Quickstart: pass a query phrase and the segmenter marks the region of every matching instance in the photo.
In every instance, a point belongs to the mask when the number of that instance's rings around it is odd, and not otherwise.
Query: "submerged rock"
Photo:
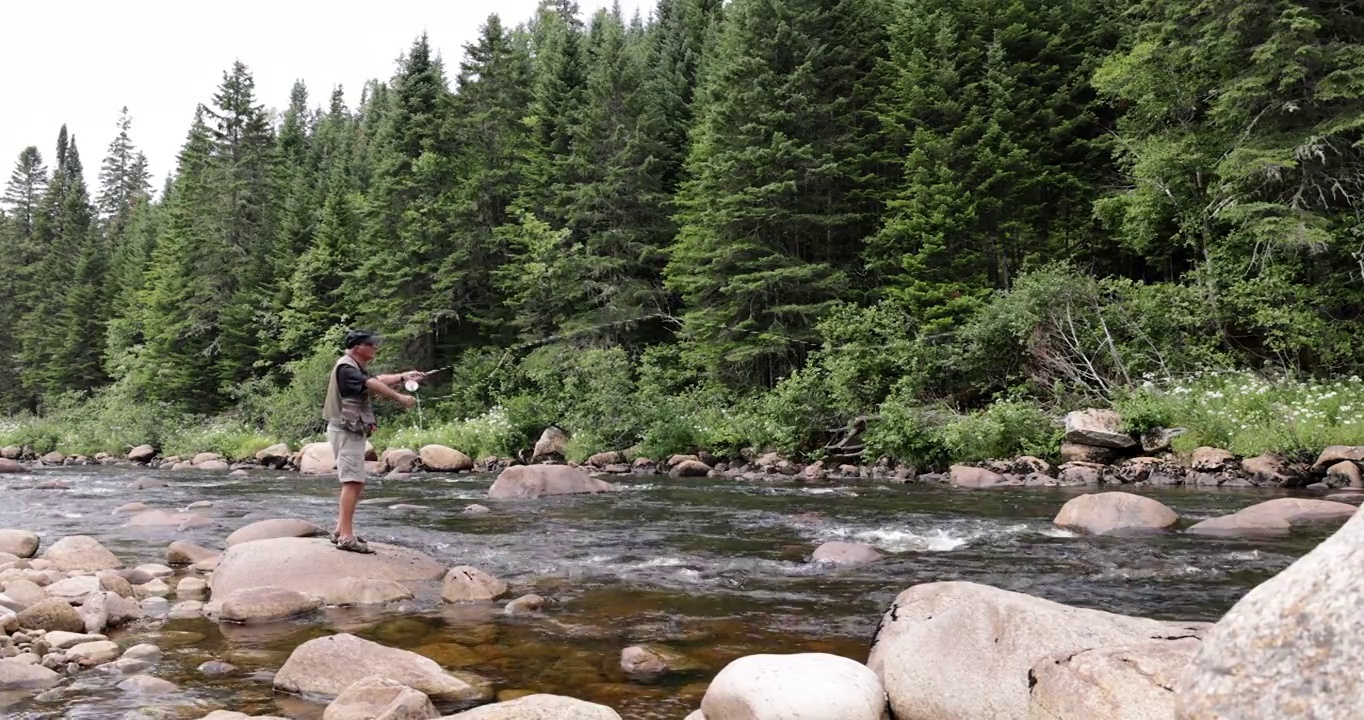
[[[533,694],[510,700],[487,705],[446,717],[441,720],[621,720],[620,716],[609,707],[568,697],[548,694]]]
[[[506,583],[477,568],[469,566],[459,566],[449,570],[443,579],[441,596],[444,601],[451,603],[489,601],[497,599],[507,594],[508,588]]]
[[[882,557],[882,553],[872,546],[863,543],[832,541],[821,544],[812,554],[811,562],[816,564],[839,565],[861,565],[877,561]]]
[[[325,709],[322,720],[428,720],[439,716],[427,695],[419,691],[378,675],[372,675],[358,681],[347,688]]]
[[[1276,498],[1241,510],[1233,514],[1202,521],[1188,528],[1187,533],[1220,536],[1272,536],[1288,534],[1294,526],[1322,522],[1336,522],[1350,519],[1357,510],[1355,506],[1334,501],[1303,498]]]
[[[283,588],[266,586],[237,589],[223,597],[219,618],[222,622],[244,623],[272,622],[302,616],[313,612],[321,607],[321,601],[314,597],[308,597],[298,592]]]

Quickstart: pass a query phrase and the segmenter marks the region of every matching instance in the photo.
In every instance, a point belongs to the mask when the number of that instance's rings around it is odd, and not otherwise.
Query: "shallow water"
[[[447,666],[488,676],[499,691],[555,692],[609,705],[627,719],[679,719],[698,706],[704,683],[733,658],[760,652],[828,651],[863,661],[879,615],[900,591],[922,581],[969,580],[1102,610],[1167,619],[1215,620],[1250,588],[1283,569],[1329,533],[1327,529],[1277,540],[1225,540],[1172,534],[1143,538],[1091,538],[1055,529],[1049,521],[1075,490],[1033,488],[981,491],[869,482],[851,485],[749,483],[724,479],[616,478],[623,493],[514,502],[487,500],[491,476],[421,476],[370,484],[358,516],[362,536],[421,549],[448,565],[474,564],[512,584],[513,596],[535,591],[551,601],[543,613],[508,618],[490,608],[442,605],[432,591],[396,611],[330,609],[313,621],[247,628],[184,620],[140,624],[111,636],[123,646],[152,641],[168,652],[154,673],[180,685],[183,692],[155,705],[112,688],[116,679],[91,670],[44,700],[0,697],[0,709],[12,718],[195,718],[219,708],[309,720],[320,718],[323,706],[271,692],[271,676],[301,641],[345,630],[385,644],[420,651]],[[154,473],[172,484],[165,488],[132,491],[126,486],[143,473],[117,468],[60,468],[4,478],[7,502],[0,505],[0,526],[36,530],[46,545],[67,534],[96,536],[129,565],[164,561],[166,544],[176,538],[219,549],[230,530],[260,519],[295,516],[331,526],[337,487],[326,479],[281,472],[257,472],[245,478],[193,473]],[[621,648],[643,642],[663,643],[697,661],[696,673],[648,684],[632,682],[618,669]],[[1141,490],[1178,510],[1183,526],[1273,497],[1264,491]],[[156,508],[179,509],[201,499],[215,504],[196,511],[214,518],[218,525],[184,531],[124,528],[112,509],[137,500]],[[878,563],[858,568],[820,569],[804,562],[813,548],[827,539],[872,543],[890,555]],[[240,669],[229,676],[207,678],[195,669],[208,660],[227,661]],[[71,491],[23,489],[37,478],[66,480]],[[476,501],[493,509],[487,515],[465,516],[461,509]]]

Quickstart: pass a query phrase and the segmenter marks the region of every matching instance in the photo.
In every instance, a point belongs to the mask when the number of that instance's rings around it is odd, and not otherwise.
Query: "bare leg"
[[[338,539],[343,540],[354,538],[353,517],[365,483],[358,482],[346,482],[342,484],[338,520],[336,528]]]

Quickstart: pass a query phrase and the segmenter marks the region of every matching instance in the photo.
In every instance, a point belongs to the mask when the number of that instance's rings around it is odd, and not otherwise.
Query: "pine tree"
[[[542,0],[531,34],[534,61],[533,96],[531,114],[535,127],[536,147],[531,156],[530,180],[526,194],[527,204],[552,222],[562,224],[565,220],[570,189],[581,179],[584,169],[572,153],[575,127],[579,121],[585,78],[581,21],[577,17],[577,3],[560,0]]]
[[[455,241],[452,222],[453,209],[449,192],[454,179],[452,168],[453,149],[448,134],[451,99],[440,61],[433,57],[426,36],[416,40],[393,83],[392,95],[369,151],[375,162],[361,244],[362,266],[346,279],[341,293],[367,324],[385,330],[403,358],[412,363],[430,363],[434,338],[449,309],[433,291],[436,269]]]
[[[706,47],[713,43],[718,34],[722,17],[723,0],[660,0],[657,7],[657,20],[650,30],[652,99],[658,106],[656,111],[660,124],[658,129],[659,159],[663,164],[663,186],[668,193],[674,192],[680,183],[684,162],[690,147],[689,133],[694,121],[693,106]]]
[[[691,358],[717,376],[741,385],[771,383],[799,365],[814,340],[814,324],[838,298],[857,295],[848,275],[877,219],[874,176],[878,137],[869,101],[878,91],[875,69],[883,54],[880,4],[874,0],[737,0],[728,8],[716,55],[708,69],[689,164],[691,179],[682,189],[679,238],[667,269],[667,285],[681,295],[686,307],[682,332]]]
[[[24,149],[19,156],[3,196],[4,209],[7,210],[16,236],[25,242],[33,236],[35,217],[39,204],[47,188],[48,182],[47,172],[38,148],[31,146]]]
[[[144,155],[133,145],[129,132],[132,122],[127,107],[123,107],[117,125],[119,132],[111,143],[101,167],[99,179],[100,188],[97,198],[97,209],[107,237],[118,238],[138,200],[150,192],[150,180]],[[117,245],[116,239],[112,244]]]

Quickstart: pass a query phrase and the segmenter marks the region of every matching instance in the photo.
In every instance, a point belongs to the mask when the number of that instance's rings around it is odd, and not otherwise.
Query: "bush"
[[[1057,459],[1063,431],[1055,419],[1046,413],[1035,403],[1012,400],[1001,400],[983,410],[958,416],[945,424],[942,430],[942,442],[952,460],[959,462],[972,462],[1028,455],[1049,459]]]
[[[1186,453],[1200,446],[1220,447],[1245,457],[1271,452],[1308,459],[1328,445],[1364,445],[1364,383],[1357,377],[1327,382],[1303,381],[1287,377],[1268,379],[1247,373],[1204,373],[1178,381],[1150,382],[1120,394],[1114,403],[1130,431],[1139,432],[1155,427],[1184,427],[1187,433],[1175,439],[1175,449]]]
[[[221,419],[204,424],[190,426],[169,436],[161,447],[162,454],[188,457],[201,452],[215,452],[233,461],[253,459],[257,452],[279,441],[233,419]]]
[[[477,459],[491,455],[505,457],[514,455],[524,437],[515,432],[504,408],[495,407],[481,416],[448,422],[425,428],[409,427],[392,430],[381,434],[373,440],[376,448],[409,448],[415,450],[429,444],[439,444],[459,450],[472,458]]]

